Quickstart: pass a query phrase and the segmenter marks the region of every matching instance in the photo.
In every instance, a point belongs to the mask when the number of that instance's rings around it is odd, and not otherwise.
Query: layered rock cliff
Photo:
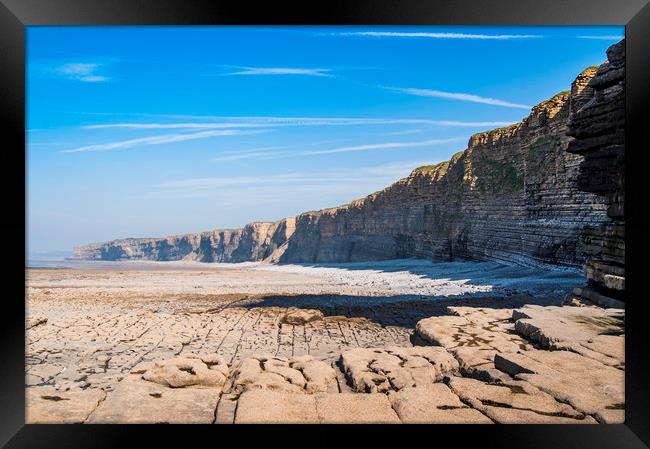
[[[412,257],[446,260],[458,259],[499,260],[521,264],[551,263],[579,266],[585,261],[585,250],[592,251],[595,243],[582,229],[599,229],[608,223],[608,199],[599,191],[585,187],[585,168],[591,163],[581,155],[589,151],[585,147],[576,148],[575,134],[567,135],[571,123],[573,133],[589,133],[589,118],[585,116],[583,128],[579,114],[584,114],[603,81],[591,81],[611,77],[617,60],[615,54],[609,54],[614,61],[586,69],[577,78],[569,91],[562,92],[534,107],[530,115],[518,124],[474,135],[470,139],[467,148],[441,164],[417,168],[407,177],[381,191],[339,207],[305,213],[273,223],[254,223],[237,230],[222,230],[158,239],[128,239],[76,248],[77,257],[113,260],[127,258],[162,260],[190,259],[203,261],[230,262],[263,260],[284,263],[347,262]],[[590,141],[597,146],[598,139]]]
[[[578,291],[579,295],[604,304],[617,304],[606,299],[624,300],[625,286],[625,222],[624,209],[625,173],[625,40],[608,48],[608,62],[600,66],[590,80],[584,84],[582,98],[574,105],[568,126],[568,134],[574,138],[569,143],[567,150],[584,158],[579,167],[577,185],[581,190],[599,195],[606,199],[608,220],[598,226],[587,226],[584,231],[585,251],[586,255],[585,270],[589,286]]]
[[[384,190],[342,207],[302,214],[296,218],[296,230],[280,262],[341,262],[391,258],[414,257],[450,260],[455,259],[492,259],[524,264],[540,262],[580,266],[584,258],[580,242],[580,232],[585,225],[598,225],[606,219],[604,200],[595,195],[579,191],[576,180],[582,158],[567,152],[567,122],[572,94],[567,90],[534,107],[531,114],[520,123],[504,128],[477,134],[470,139],[467,149],[457,154],[448,162],[416,169],[410,175]]]
[[[266,259],[285,243],[294,230],[295,218],[288,218],[275,222],[259,222],[251,223],[240,229],[226,229],[161,238],[133,238],[116,240],[104,243],[98,243],[77,247],[74,251],[76,257],[84,259],[109,260],[139,259],[160,261],[189,260],[204,262],[240,262]]]

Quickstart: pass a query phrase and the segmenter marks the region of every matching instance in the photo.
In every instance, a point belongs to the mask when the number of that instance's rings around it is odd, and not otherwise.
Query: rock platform
[[[89,317],[81,318],[83,333],[72,323],[34,317],[28,321],[27,423],[336,423],[556,423],[583,424],[624,422],[624,311],[592,307],[526,305],[518,308],[448,307],[445,314],[420,320],[409,336],[371,322],[324,316],[319,311],[287,309],[273,315],[266,309],[241,312],[188,314],[169,322],[147,312],[112,317],[101,322]],[[352,339],[362,326],[377,330],[374,337],[337,350],[318,347],[301,354],[281,352],[283,339],[299,339],[309,348],[319,332],[333,339]],[[220,347],[264,347],[265,337],[276,351],[257,354],[236,351],[226,358]],[[243,339],[241,328],[265,321],[270,334],[258,333],[255,341]],[[76,338],[92,344],[74,358],[69,343]],[[216,317],[232,323],[228,331],[220,332]],[[298,324],[286,324],[288,316]]]

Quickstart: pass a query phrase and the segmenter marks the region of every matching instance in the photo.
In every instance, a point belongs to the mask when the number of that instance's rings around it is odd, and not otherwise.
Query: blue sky
[[[29,252],[69,250],[75,245],[124,237],[160,236],[240,226],[251,221],[275,220],[305,211],[340,205],[383,188],[421,165],[441,162],[465,147],[470,134],[520,121],[535,104],[567,88],[582,69],[605,61],[605,50],[623,36],[623,27],[371,27],[29,27],[27,33],[27,227]]]

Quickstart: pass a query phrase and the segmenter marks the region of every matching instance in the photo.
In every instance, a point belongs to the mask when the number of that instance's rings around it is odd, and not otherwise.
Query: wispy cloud
[[[192,122],[170,123],[125,123],[86,125],[82,128],[89,129],[120,128],[143,129],[215,129],[272,127],[297,126],[362,126],[385,125],[422,125],[468,127],[493,126],[505,126],[513,122],[499,121],[483,122],[421,119],[371,118],[353,118],[281,117],[260,116],[256,117],[234,116],[230,117],[224,116],[180,116],[183,118],[211,120],[227,120],[232,122],[220,123]]]
[[[625,37],[623,36],[609,35],[604,35],[600,36],[596,35],[589,35],[585,36],[578,36],[579,39],[603,40],[621,40]]]
[[[409,135],[422,133],[426,131],[426,129],[409,129],[405,130],[397,131],[383,133],[382,135]]]
[[[108,81],[108,77],[97,73],[102,66],[101,64],[91,63],[68,63],[59,67],[55,70],[58,74],[68,79],[92,83]]]
[[[467,139],[464,137],[452,137],[454,138],[442,139],[432,139],[423,141],[407,142],[393,142],[370,144],[343,147],[331,149],[303,152],[299,153],[299,155],[314,155],[331,154],[363,151],[380,150],[400,148],[405,148],[429,146],[456,142]]]
[[[436,124],[441,126],[460,127],[498,127],[507,126],[516,122],[514,121],[495,121],[473,122],[456,121],[448,120],[441,120],[436,122]]]
[[[144,145],[155,145],[208,138],[220,136],[229,136],[249,134],[257,134],[269,131],[267,130],[248,131],[232,130],[222,130],[218,131],[204,131],[195,133],[177,134],[169,134],[139,138],[114,142],[90,145],[72,149],[62,150],[63,153],[91,152],[112,150],[116,149],[127,148]]]
[[[308,151],[268,151],[264,150],[243,152],[239,154],[234,152],[229,154],[212,158],[212,161],[219,162],[248,159],[267,160],[294,157],[323,155],[365,151],[375,151],[402,148],[406,148],[423,147],[457,142],[467,140],[467,137],[455,137],[446,139],[432,139],[421,141],[399,142],[391,142],[367,144]]]
[[[224,74],[225,76],[238,75],[302,75],[306,76],[329,77],[334,75],[328,73],[332,70],[321,68],[274,68],[252,67],[242,67],[243,70]]]
[[[114,124],[85,125],[81,128],[88,129],[124,128],[135,129],[219,129],[236,128],[259,127],[267,127],[267,124],[259,123],[258,124],[252,123],[172,123],[168,124],[156,123],[116,123]]]
[[[295,152],[280,152],[258,151],[243,151],[238,153],[234,152],[230,154],[225,155],[212,158],[211,160],[215,162],[222,162],[238,160],[249,159],[262,159],[260,160],[268,159],[277,158],[281,156],[288,155],[293,155]]]
[[[363,32],[342,32],[328,33],[332,35],[343,36],[387,37],[392,38],[417,38],[440,39],[464,39],[487,40],[500,40],[527,39],[542,38],[543,36],[539,35],[517,34],[477,34],[455,33],[440,33],[418,32],[404,32],[367,31]]]
[[[406,88],[384,87],[384,89],[394,92],[417,96],[442,98],[454,100],[478,103],[507,107],[511,108],[530,109],[533,107],[528,105],[513,103],[498,99],[482,97],[476,95],[464,93],[454,93],[428,89],[414,88]]]
[[[338,193],[358,192],[362,194],[367,193],[369,184],[374,189],[383,187],[409,174],[416,167],[433,162],[429,160],[410,160],[387,163],[375,166],[294,172],[269,175],[201,178],[195,178],[167,181],[153,186],[155,190],[148,195],[165,198],[179,198],[206,197],[220,195],[226,198],[236,193],[239,199],[242,194],[253,193],[261,195],[268,194],[273,197],[276,191],[282,191],[291,196],[296,193],[295,185],[299,183],[301,192],[312,189],[314,194],[327,194],[333,189]],[[354,193],[350,200],[355,198],[358,194]]]

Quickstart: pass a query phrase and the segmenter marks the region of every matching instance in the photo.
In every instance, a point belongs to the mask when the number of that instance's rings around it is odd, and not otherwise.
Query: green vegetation
[[[449,165],[449,161],[445,161],[440,163],[418,167],[412,172],[417,173],[432,173],[437,170],[446,171],[447,166]]]
[[[481,193],[513,193],[523,188],[523,177],[519,174],[514,166],[508,163],[500,162],[489,159],[481,159],[474,162],[473,166],[474,172],[477,177],[477,187]]]

